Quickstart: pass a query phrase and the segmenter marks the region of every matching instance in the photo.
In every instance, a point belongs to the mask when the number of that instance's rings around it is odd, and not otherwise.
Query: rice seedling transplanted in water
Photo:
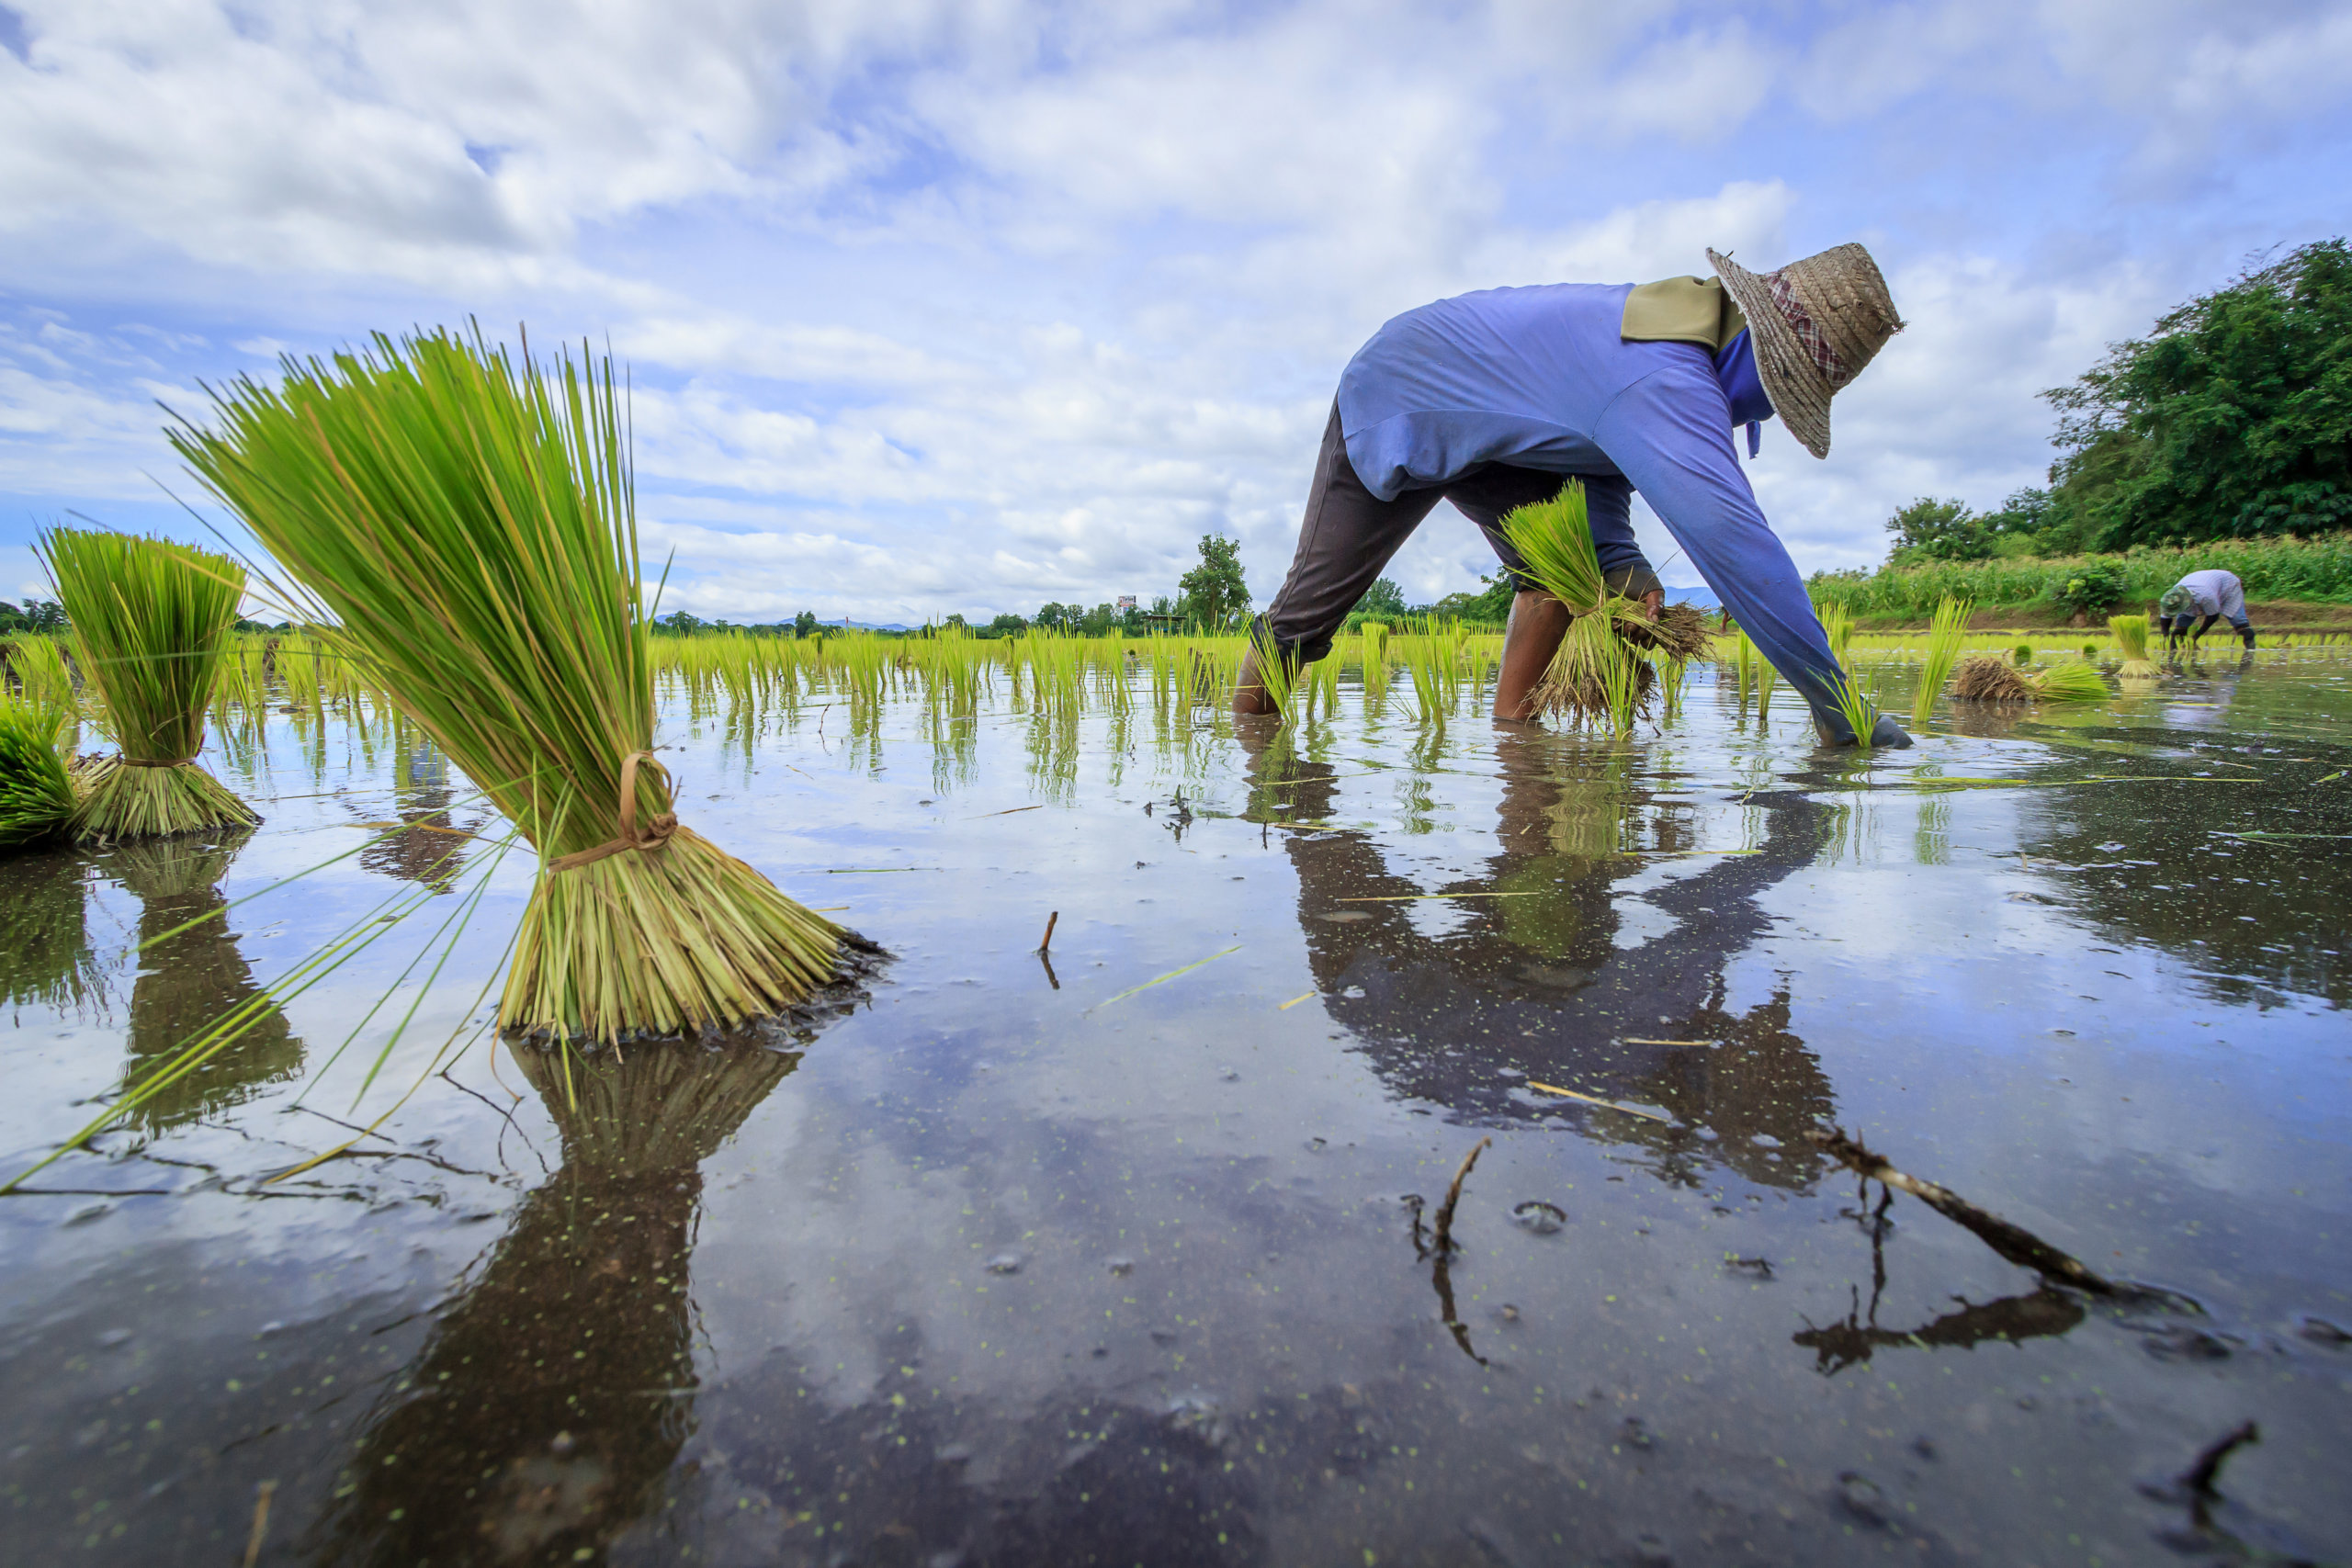
[[[207,712],[230,643],[245,584],[244,570],[226,557],[179,544],[96,530],[54,528],[44,534],[39,547],[70,621],[77,665],[103,705],[102,720],[119,751],[83,769],[74,831],[84,841],[169,834],[258,821],[252,810],[195,761],[203,743]]]
[[[1926,654],[1913,711],[1915,723],[1925,727],[1962,651],[1972,605],[1964,599],[1947,597],[1939,602],[1933,615]]]
[[[517,936],[498,1016],[503,1029],[614,1042],[626,1033],[727,1028],[795,1004],[836,974],[849,933],[793,901],[758,873],[676,821],[670,776],[653,755],[654,663],[639,558],[625,405],[609,359],[538,365],[487,343],[477,329],[469,339],[439,330],[311,361],[283,360],[277,386],[244,378],[214,395],[217,429],[180,422],[170,439],[208,487],[237,513],[306,592],[319,643],[358,665],[500,807],[543,861]]]

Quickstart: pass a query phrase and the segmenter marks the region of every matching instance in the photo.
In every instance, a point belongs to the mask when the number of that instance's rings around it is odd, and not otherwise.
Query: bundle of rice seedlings
[[[2032,660],[2034,652],[2032,646],[2029,643],[2018,643],[2012,650],[2014,661],[2020,666],[2030,664]]]
[[[1874,696],[1850,671],[1841,672],[1836,690],[1838,712],[1848,724],[1854,737],[1856,748],[1866,751],[1871,750],[1879,714]]]
[[[1250,631],[1254,671],[1261,684],[1283,724],[1298,723],[1305,716],[1299,710],[1300,683],[1295,660],[1282,648],[1261,619],[1252,621]]]
[[[1947,596],[1939,601],[1931,623],[1926,654],[1913,712],[1915,725],[1924,727],[1931,716],[1935,704],[1959,658],[1966,634],[1966,625],[1972,607],[1970,601]]]
[[[2109,694],[2096,666],[2082,662],[2063,664],[2042,671],[2021,671],[1994,656],[1975,656],[1962,663],[1953,684],[1954,696],[1959,700],[1985,703],[2063,702],[2100,700]]]
[[[258,822],[254,813],[194,761],[202,748],[207,714],[243,593],[245,572],[225,556],[171,542],[96,530],[54,528],[43,535],[39,548],[70,619],[75,656],[87,685],[98,694],[118,753],[82,771],[83,794],[72,828],[83,841],[163,835]]]
[[[2149,618],[2144,615],[2111,615],[2108,622],[2110,634],[2122,656],[2119,675],[2126,680],[2153,678],[2158,673],[2157,667],[2148,654]]]
[[[469,340],[439,330],[321,360],[284,359],[276,386],[244,377],[214,396],[217,431],[182,421],[170,435],[176,449],[313,599],[315,637],[358,663],[539,851],[542,865],[515,942],[498,1020],[504,1030],[614,1042],[624,1034],[729,1028],[799,1002],[840,970],[847,932],[788,898],[760,874],[676,821],[671,779],[653,755],[653,662],[640,573],[625,408],[610,360],[539,365],[489,344],[477,329]]]
[[[1733,653],[1737,701],[1744,711],[1758,660],[1757,651],[1751,639],[1743,627],[1736,627]]]
[[[1653,621],[1636,602],[1610,592],[1597,558],[1583,487],[1571,480],[1551,501],[1520,507],[1501,519],[1500,528],[1544,592],[1568,610],[1573,621],[1532,698],[1538,708],[1570,720],[1604,717],[1621,733],[1631,729],[1656,681],[1656,673],[1634,649],[1652,650],[1669,660],[1687,660],[1707,651],[1709,641],[1701,612],[1686,604],[1673,605]]]
[[[2110,694],[2097,665],[2086,661],[2075,661],[2057,665],[2027,677],[2038,700],[2056,702],[2099,701]]]
[[[48,840],[66,831],[76,803],[62,741],[70,722],[64,712],[0,692],[0,850],[12,850]]]

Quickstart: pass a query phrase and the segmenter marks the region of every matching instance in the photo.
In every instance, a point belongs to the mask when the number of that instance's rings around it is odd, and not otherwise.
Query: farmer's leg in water
[[[1363,487],[1348,457],[1336,405],[1324,436],[1293,563],[1284,582],[1254,629],[1276,646],[1293,671],[1329,654],[1333,635],[1389,560],[1443,495],[1439,489],[1409,490],[1385,502]],[[1259,652],[1254,647],[1246,657],[1234,693],[1234,710],[1239,714],[1270,714],[1276,707],[1259,673]]]

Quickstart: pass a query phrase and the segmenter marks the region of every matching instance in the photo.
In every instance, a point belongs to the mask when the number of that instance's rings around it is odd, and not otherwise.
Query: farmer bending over
[[[1489,289],[1428,305],[1388,321],[1344,369],[1319,456],[1293,566],[1260,626],[1293,667],[1325,657],[1344,617],[1424,517],[1446,499],[1482,528],[1516,585],[1496,694],[1498,719],[1532,718],[1530,697],[1569,625],[1566,608],[1540,591],[1498,526],[1506,512],[1553,498],[1571,478],[1583,481],[1598,558],[1610,586],[1657,612],[1664,593],[1631,532],[1629,501],[1637,489],[1759,650],[1808,701],[1824,743],[1849,746],[1856,739],[1837,702],[1843,678],[1791,558],[1766,522],[1734,450],[1732,430],[1745,423],[1753,457],[1763,421],[1778,415],[1817,458],[1829,451],[1829,403],[1902,325],[1880,272],[1862,246],[1848,243],[1760,276],[1708,251],[1717,278],[1683,277],[1641,286],[1566,284]],[[1272,712],[1252,652],[1236,685],[1236,712]],[[1907,747],[1910,738],[1891,717],[1878,718],[1873,744]]]
[[[2235,574],[2221,570],[2207,570],[2188,574],[2162,595],[2159,601],[2159,626],[2168,648],[2185,640],[2193,648],[2216,621],[2226,615],[2248,650],[2256,645],[2247,615],[2242,581]],[[2200,614],[2203,618],[2192,633],[2191,625]]]

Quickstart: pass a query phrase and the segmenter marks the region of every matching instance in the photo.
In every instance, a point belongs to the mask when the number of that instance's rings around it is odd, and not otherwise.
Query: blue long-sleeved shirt
[[[1762,652],[1820,713],[1835,713],[1841,675],[1793,564],[1761,513],[1733,446],[1733,427],[1771,415],[1743,341],[1717,355],[1694,343],[1626,341],[1619,334],[1630,285],[1550,285],[1486,290],[1436,302],[1388,321],[1343,371],[1337,400],[1350,461],[1367,488],[1382,498],[1453,479],[1476,464],[1497,462],[1574,475],[1621,475],[1639,491]]]

